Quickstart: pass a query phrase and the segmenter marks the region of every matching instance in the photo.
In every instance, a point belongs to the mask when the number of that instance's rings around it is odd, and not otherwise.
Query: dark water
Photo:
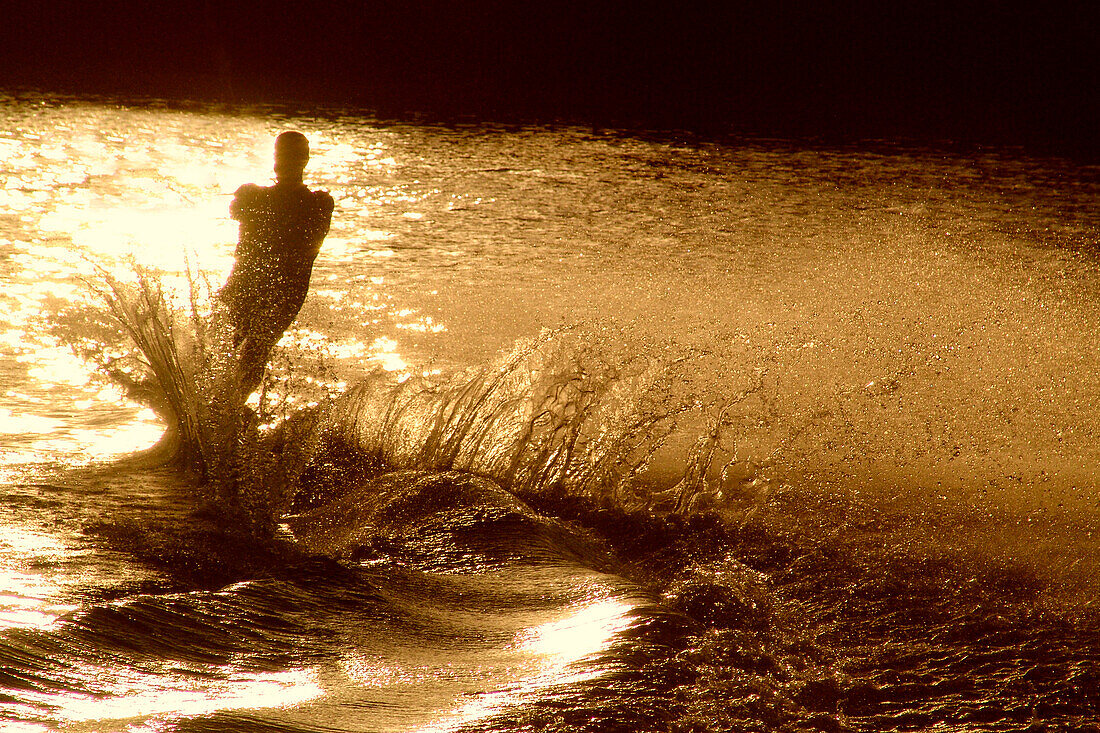
[[[1095,730],[1100,713],[1100,618],[1097,614],[1098,232],[1096,169],[999,149],[960,154],[879,143],[841,151],[778,141],[717,145],[568,130],[382,126],[354,116],[285,119],[250,112],[119,107],[88,102],[3,101],[2,153],[0,423],[4,500],[0,508],[0,714],[5,730],[186,731],[508,731]],[[98,281],[86,258],[132,279],[134,258],[152,280],[181,291],[187,267],[220,284],[235,241],[224,194],[246,180],[265,180],[273,130],[299,126],[314,140],[313,186],[328,188],[339,203],[309,299],[272,368],[269,415],[295,414],[308,427],[287,465],[295,466],[275,540],[254,542],[218,523],[222,511],[176,471],[123,458],[156,442],[164,423],[97,376],[96,363],[134,355],[82,280]],[[256,454],[261,487],[279,484]]]

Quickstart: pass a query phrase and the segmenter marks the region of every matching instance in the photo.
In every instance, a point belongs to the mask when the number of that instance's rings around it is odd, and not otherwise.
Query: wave
[[[62,728],[120,730],[147,727],[180,730],[200,729],[313,731],[322,720],[328,730],[409,730],[438,721],[475,719],[535,697],[548,686],[606,673],[607,665],[593,656],[607,637],[634,623],[634,610],[651,602],[633,586],[620,579],[568,565],[533,567],[514,562],[506,568],[460,573],[427,573],[396,558],[386,562],[351,564],[320,560],[305,561],[215,591],[136,593],[122,599],[93,603],[49,628],[12,631],[0,638],[0,680],[7,693],[0,702],[0,720],[33,732]],[[579,612],[588,624],[605,623],[577,644],[569,625]],[[363,719],[363,709],[371,710],[369,725]]]
[[[292,532],[296,546],[306,553],[353,560],[402,558],[416,566],[432,570],[481,569],[519,563],[526,567],[542,564],[575,563],[587,568],[609,572],[614,568],[605,545],[572,526],[538,512],[494,482],[465,472],[409,471],[388,472],[343,489],[340,497],[304,512],[284,517],[284,526]]]

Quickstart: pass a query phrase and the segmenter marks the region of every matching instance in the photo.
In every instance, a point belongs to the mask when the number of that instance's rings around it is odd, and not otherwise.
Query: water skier
[[[309,158],[309,142],[300,132],[288,131],[276,137],[274,152],[275,185],[265,187],[250,183],[239,187],[230,206],[231,217],[240,223],[235,265],[217,297],[225,309],[232,332],[232,343],[239,353],[241,395],[245,397],[258,387],[272,349],[296,317],[307,294],[314,260],[329,229],[334,205],[332,197],[326,191],[311,191],[303,182],[303,173]]]

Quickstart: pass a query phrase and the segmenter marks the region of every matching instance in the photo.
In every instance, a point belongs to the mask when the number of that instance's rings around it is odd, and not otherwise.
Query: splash
[[[713,477],[736,463],[721,446],[724,411],[707,419],[700,401],[684,397],[682,385],[683,360],[670,363],[630,348],[630,344],[613,345],[579,329],[557,329],[520,341],[491,364],[449,375],[401,376],[378,369],[329,406],[317,421],[317,445],[300,504],[322,501],[340,480],[319,488],[308,483],[338,468],[341,457],[372,473],[400,470],[459,471],[489,478],[520,496],[582,496],[600,503],[637,510],[686,512],[695,510],[717,491]],[[672,481],[655,478],[671,465],[676,478]],[[734,396],[727,404],[743,401],[758,385]]]
[[[108,321],[120,329],[113,340],[101,329],[95,337],[72,342],[107,378],[123,387],[129,398],[153,408],[169,426],[163,438],[147,457],[163,463],[172,463],[196,475],[222,513],[242,521],[255,533],[269,535],[291,472],[282,463],[282,452],[270,450],[267,436],[271,427],[287,417],[290,407],[285,395],[274,394],[272,379],[265,379],[254,396],[242,384],[242,353],[233,344],[230,324],[206,280],[186,269],[186,288],[182,294],[166,286],[158,274],[132,262],[132,277],[126,279],[96,266],[96,276],[84,282],[106,309],[83,314],[88,318]]]
[[[637,332],[585,326],[549,330],[519,342],[492,362],[459,372],[414,374],[376,370],[342,396],[315,409],[288,409],[312,402],[286,391],[278,405],[263,392],[244,409],[245,397],[235,374],[236,359],[207,287],[190,277],[185,298],[174,298],[151,273],[138,271],[134,283],[102,275],[99,293],[137,351],[107,365],[132,393],[167,416],[176,459],[199,467],[220,502],[261,517],[270,528],[284,509],[315,506],[363,474],[407,469],[466,472],[491,479],[521,497],[581,497],[619,509],[686,516],[711,512],[739,522],[799,491],[811,500],[921,512],[954,500],[953,511],[996,511],[1001,504],[1064,500],[1079,483],[1056,455],[1045,455],[1033,472],[1062,473],[1066,491],[1011,492],[1019,472],[1005,470],[1005,450],[982,451],[995,426],[980,419],[945,423],[954,435],[969,431],[972,443],[946,441],[937,430],[944,404],[976,387],[966,372],[946,383],[939,337],[929,345],[912,338],[909,349],[872,342],[860,352],[857,367],[841,368],[843,339],[810,339],[802,328],[710,332],[700,346],[655,341]],[[1035,439],[1022,431],[1008,442]]]
[[[168,441],[179,458],[194,465],[205,475],[209,472],[207,464],[213,464],[218,435],[215,424],[206,418],[204,388],[210,386],[214,353],[210,340],[214,336],[199,311],[200,284],[188,273],[189,311],[174,306],[161,283],[151,272],[134,264],[135,280],[131,283],[123,282],[107,271],[98,268],[99,281],[85,280],[88,286],[106,306],[110,315],[124,330],[138,350],[115,357],[107,356],[101,364],[110,378],[123,385],[131,398],[153,406],[169,424]],[[222,383],[209,401],[214,405],[232,395],[226,394],[230,385]]]
[[[169,426],[156,455],[196,472],[221,508],[237,510],[268,533],[293,499],[299,508],[312,505],[349,485],[340,463],[376,473],[399,470],[458,471],[488,478],[521,497],[582,496],[604,505],[663,513],[692,513],[718,504],[731,474],[755,482],[762,467],[728,449],[730,411],[762,389],[762,372],[752,371],[732,397],[716,398],[711,381],[689,388],[687,376],[700,367],[701,355],[681,352],[658,354],[634,341],[580,326],[545,331],[536,337],[522,340],[490,363],[455,373],[426,372],[420,375],[377,369],[339,398],[312,409],[293,407],[311,402],[287,390],[273,400],[270,378],[251,399],[241,384],[240,353],[233,347],[230,329],[208,282],[187,270],[182,294],[170,288],[158,274],[132,263],[132,278],[98,269],[87,285],[105,307],[89,315],[113,323],[121,332],[85,339],[83,354],[133,399],[154,408]]]

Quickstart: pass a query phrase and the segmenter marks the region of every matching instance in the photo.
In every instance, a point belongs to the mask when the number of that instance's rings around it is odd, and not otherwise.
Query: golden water
[[[0,511],[0,620],[6,628],[51,629],[88,604],[88,588],[108,588],[147,569],[89,546],[82,528],[101,515],[160,500],[125,487],[104,493],[55,479],[61,471],[113,459],[156,442],[164,427],[150,410],[128,401],[72,352],[73,333],[103,346],[107,333],[73,315],[95,302],[81,283],[98,266],[125,280],[139,264],[183,296],[189,267],[217,287],[230,267],[236,233],[227,205],[238,184],[270,180],[270,141],[283,128],[302,129],[314,145],[306,183],[334,194],[333,227],[315,267],[312,292],[273,366],[290,400],[306,403],[346,389],[377,368],[403,379],[485,364],[513,343],[548,328],[574,325],[590,345],[667,365],[668,404],[687,405],[685,433],[654,460],[646,479],[662,489],[675,480],[700,426],[721,413],[715,434],[726,473],[709,477],[718,508],[740,516],[791,489],[883,506],[913,502],[936,543],[936,513],[973,510],[990,519],[974,542],[1003,541],[1016,556],[1028,548],[1084,589],[1095,562],[1075,548],[1090,547],[1100,487],[1100,260],[1100,172],[1065,161],[1033,159],[1014,151],[946,152],[881,144],[846,151],[775,142],[722,145],[562,129],[511,130],[384,125],[353,115],[286,116],[268,111],[134,107],[88,101],[0,100],[0,479],[12,497]],[[106,697],[57,696],[57,719],[90,730],[101,717],[147,724],[229,708],[325,709],[332,670],[403,698],[400,685],[444,676],[437,666],[405,660],[392,668],[350,655],[323,669],[300,666],[271,671],[223,666],[209,687],[158,669],[135,672],[100,691]],[[423,711],[395,717],[394,730],[467,721],[507,703],[521,677],[538,693],[548,649],[596,650],[623,627],[630,603],[612,595],[575,600],[574,614],[526,621],[487,682],[447,684]],[[90,663],[72,674],[96,679],[124,669]],[[564,680],[569,653],[549,666]]]

